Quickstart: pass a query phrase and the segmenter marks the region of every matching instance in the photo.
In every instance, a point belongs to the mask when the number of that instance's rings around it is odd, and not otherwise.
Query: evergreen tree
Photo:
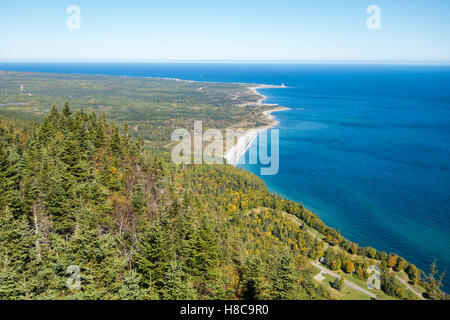
[[[0,242],[1,246],[0,255],[0,300],[5,299],[20,299],[28,297],[25,291],[18,285],[25,274],[36,255],[34,244],[34,237],[25,216],[20,219],[16,219],[9,208],[5,208],[0,214]]]
[[[140,286],[141,280],[139,274],[134,271],[135,270],[130,270],[125,273],[124,278],[120,287],[118,291],[118,299],[125,300],[155,300],[159,298],[152,288],[143,288]]]
[[[73,206],[73,194],[71,190],[74,182],[72,180],[65,171],[63,165],[59,164],[51,174],[47,182],[46,191],[43,198],[43,201],[45,209],[53,223],[53,227],[55,231],[61,234],[68,234],[73,230],[75,218],[75,210]]]
[[[171,261],[168,270],[164,277],[164,284],[161,289],[161,298],[165,300],[188,300],[197,299],[197,295],[195,290],[190,279],[186,275],[183,270],[176,261]]]
[[[439,272],[437,268],[436,261],[434,261],[431,265],[430,269],[430,273],[428,275],[424,274],[425,283],[426,283],[425,287],[427,295],[430,299],[436,300],[440,300],[443,296],[441,291],[440,288],[442,286],[442,282],[445,276],[445,272],[441,273],[438,279],[436,279],[436,276]]]
[[[163,282],[164,274],[169,270],[170,254],[171,250],[167,248],[170,237],[168,235],[168,221],[162,220],[163,221],[158,221],[152,226],[147,228],[143,233],[144,237],[140,239],[137,252],[135,253],[136,265],[137,269],[142,276],[143,282],[149,287],[154,286],[159,290],[164,284],[164,280]]]
[[[212,222],[208,220],[202,220],[198,229],[192,230],[188,240],[184,251],[186,258],[186,271],[195,276],[205,275],[209,269],[213,269],[218,263],[217,234],[213,229]]]
[[[287,300],[294,299],[296,294],[294,290],[295,290],[295,278],[294,271],[292,263],[292,258],[287,253],[283,253],[280,258],[278,265],[276,267],[273,281],[272,298],[278,300]]]
[[[110,143],[109,146],[111,151],[113,155],[118,156],[120,156],[122,151],[122,144],[118,127],[115,127],[114,130],[113,134],[111,137]]]
[[[242,281],[243,285],[242,292],[242,298],[248,300],[256,300],[260,299],[262,295],[264,290],[263,286],[264,280],[262,274],[263,270],[262,269],[262,262],[259,256],[254,257],[256,258],[251,259],[246,263],[245,270],[242,276]]]
[[[70,109],[68,101],[66,101],[62,110],[62,114],[65,118],[69,118],[72,114],[71,110]]]

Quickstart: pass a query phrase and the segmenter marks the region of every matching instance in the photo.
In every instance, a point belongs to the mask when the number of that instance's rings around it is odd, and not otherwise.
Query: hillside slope
[[[330,299],[330,292],[312,278],[316,272],[310,262],[325,255],[331,269],[355,273],[362,279],[367,278],[366,266],[376,263],[386,270],[392,267],[407,271],[415,283],[419,280],[414,268],[401,258],[369,248],[358,247],[327,226],[314,214],[298,204],[269,193],[261,180],[248,172],[226,165],[177,166],[171,163],[167,154],[146,149],[141,138],[131,139],[129,134],[108,123],[105,118],[79,111],[73,114],[67,103],[61,113],[54,107],[41,123],[35,125],[8,120],[0,121],[0,268],[0,299]],[[388,294],[402,296],[392,277],[386,276],[382,285]],[[293,221],[286,213],[296,216],[301,222]]]

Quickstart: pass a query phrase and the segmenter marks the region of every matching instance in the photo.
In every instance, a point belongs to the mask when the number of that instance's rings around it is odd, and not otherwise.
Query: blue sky
[[[147,1],[129,0],[125,1],[65,0],[0,1],[0,60],[74,60],[307,60],[408,60],[412,59],[429,60],[450,60],[450,0],[312,0],[308,1],[296,0],[228,0],[224,1],[182,0]],[[378,5],[381,10],[381,30],[369,30],[366,26],[367,15],[366,10],[369,5]],[[81,30],[69,30],[65,24],[69,16],[66,12],[67,7],[72,4],[81,7]]]

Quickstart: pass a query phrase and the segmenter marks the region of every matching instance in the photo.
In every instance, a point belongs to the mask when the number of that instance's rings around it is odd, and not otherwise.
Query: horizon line
[[[368,64],[446,64],[444,65],[450,64],[450,59],[288,59],[284,60],[276,59],[272,60],[266,59],[260,59],[258,60],[250,59],[182,59],[0,59],[0,63],[44,63],[42,62],[49,63],[263,63],[286,64]]]

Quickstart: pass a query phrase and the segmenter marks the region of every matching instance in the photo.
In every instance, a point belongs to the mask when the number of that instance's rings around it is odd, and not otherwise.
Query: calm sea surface
[[[289,88],[259,90],[268,97],[267,102],[288,106],[291,110],[274,114],[280,122],[280,171],[275,176],[261,176],[270,190],[299,202],[316,212],[326,224],[339,230],[346,237],[362,245],[397,253],[426,271],[435,258],[440,269],[450,269],[450,66],[376,65],[205,64],[99,63],[0,63],[0,70],[166,77],[201,81],[246,82],[272,84],[285,84]],[[259,165],[240,165],[245,169],[258,175]],[[445,290],[450,290],[450,275],[445,278]]]

